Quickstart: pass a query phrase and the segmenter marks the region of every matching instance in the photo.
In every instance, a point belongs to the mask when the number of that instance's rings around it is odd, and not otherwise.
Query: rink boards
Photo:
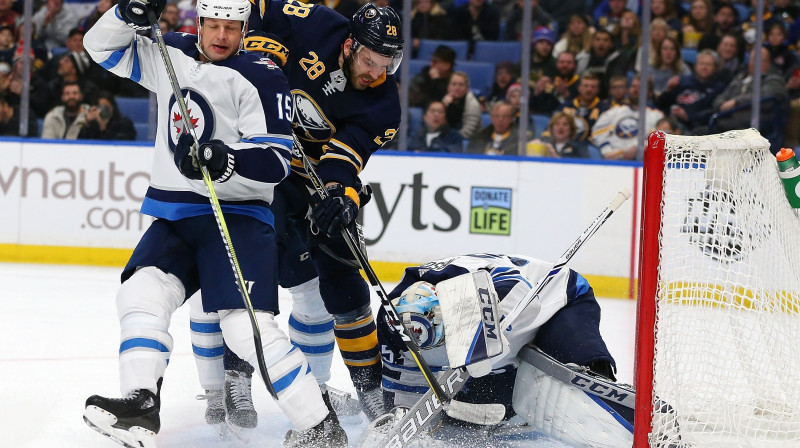
[[[639,213],[638,188],[641,168],[639,164],[589,161],[571,162],[540,159],[425,155],[383,151],[373,156],[361,178],[372,185],[375,196],[362,212],[364,231],[370,257],[379,276],[386,281],[397,281],[404,266],[457,254],[478,252],[527,254],[554,261],[623,187],[635,193],[581,250],[570,266],[588,276],[598,294],[608,297],[629,297],[634,286]],[[0,223],[0,261],[11,261],[111,265],[122,265],[152,219],[137,212],[148,184],[153,147],[125,143],[96,145],[91,142],[50,142],[39,140],[5,140],[0,143],[0,152],[5,162],[0,169],[0,204],[4,216]]]

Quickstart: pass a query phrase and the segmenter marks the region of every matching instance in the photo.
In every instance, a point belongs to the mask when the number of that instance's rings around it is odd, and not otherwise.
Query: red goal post
[[[642,189],[642,224],[640,238],[638,310],[634,381],[637,394],[633,447],[690,447],[709,446],[776,447],[800,446],[800,324],[800,222],[786,199],[768,143],[755,129],[705,136],[671,136],[659,131],[650,135],[645,153]]]

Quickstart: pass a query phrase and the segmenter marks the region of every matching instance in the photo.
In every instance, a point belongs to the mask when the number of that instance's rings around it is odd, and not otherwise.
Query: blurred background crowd
[[[646,116],[646,131],[659,129],[678,134],[698,135],[750,127],[754,73],[760,73],[760,131],[776,148],[800,144],[800,0],[764,0],[762,46],[756,49],[755,1],[651,0],[649,42],[642,42],[642,0],[412,0],[411,29],[403,62],[409,66],[407,124],[406,147],[399,148],[396,139],[387,147],[411,151],[626,160],[636,160],[639,117]],[[152,140],[149,92],[131,81],[118,78],[95,64],[83,49],[83,34],[117,1],[82,2],[37,0],[31,20],[33,28],[28,135],[51,139]],[[22,1],[0,0],[0,135],[19,136],[19,113],[22,84]],[[193,0],[183,0],[166,6],[160,21],[162,31],[196,32]],[[522,58],[523,1],[532,1],[530,56]],[[325,0],[320,2],[349,18],[363,2],[359,0]],[[638,108],[639,88],[644,81],[648,87],[647,110],[642,116]],[[519,137],[522,108],[530,119],[524,139]],[[377,0],[376,4],[402,10],[402,0]],[[521,60],[529,60],[529,79],[521,79]],[[650,74],[645,81],[638,76],[646,63]],[[761,51],[762,66],[754,67],[756,51]],[[529,98],[523,102],[523,84],[528,84]],[[650,51],[646,61],[642,55],[645,45]]]

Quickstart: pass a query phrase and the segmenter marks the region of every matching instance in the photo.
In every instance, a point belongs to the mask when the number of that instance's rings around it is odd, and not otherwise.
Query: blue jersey
[[[288,175],[292,144],[291,127],[292,105],[288,82],[282,71],[270,60],[256,53],[235,55],[218,62],[201,62],[198,57],[197,36],[183,33],[169,33],[164,39],[197,136],[200,142],[218,139],[233,149],[236,165],[234,174],[224,182],[215,184],[215,189],[224,212],[248,215],[272,225],[273,220],[269,205],[272,200],[274,187]],[[150,184],[141,211],[155,217],[173,220],[212,213],[205,185],[202,180],[190,180],[181,174],[174,162],[175,145],[184,128],[181,113],[165,70],[159,49],[151,39],[139,35],[120,18],[117,7],[112,7],[92,28],[85,37],[85,46],[92,58],[102,66],[116,75],[129,78],[156,93],[158,106],[158,125]]]
[[[257,2],[251,14],[249,26],[251,30],[262,30],[276,35],[289,50],[287,63],[284,67],[294,98],[294,129],[311,161],[318,163],[317,172],[325,182],[335,181],[351,187],[371,155],[393,138],[399,125],[401,115],[397,85],[393,76],[385,74],[365,90],[358,90],[349,85],[338,61],[343,43],[349,35],[349,21],[334,10],[323,6],[306,4],[295,0],[266,0]],[[305,177],[300,159],[292,161],[294,172]]]

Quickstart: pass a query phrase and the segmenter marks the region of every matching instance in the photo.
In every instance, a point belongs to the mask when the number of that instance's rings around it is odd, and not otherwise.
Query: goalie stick
[[[368,259],[353,235],[347,228],[342,228],[341,232],[345,241],[366,275],[369,282],[379,299],[383,308],[386,312],[388,323],[401,337],[415,362],[436,398],[439,405],[439,409],[444,408],[449,415],[467,421],[477,420],[473,422],[481,425],[487,411],[481,409],[483,405],[478,405],[452,400],[452,395],[446,393],[422,356],[419,348],[409,331],[403,324],[380,281],[371,266]],[[320,198],[326,198],[328,193],[310,161],[306,155],[300,142],[296,135],[293,135],[295,148],[306,172]],[[493,416],[497,413],[496,407],[495,409]]]
[[[268,373],[264,356],[259,326],[255,314],[234,248],[219,202],[218,198],[207,168],[197,162],[197,150],[199,143],[193,125],[190,120],[187,106],[179,85],[155,12],[144,5],[141,8],[147,8],[147,15],[172,88],[175,99],[181,111],[181,116],[185,130],[190,133],[195,142],[191,154],[195,165],[200,167],[204,183],[208,192],[211,205],[216,222],[222,238],[225,249],[232,267],[237,286],[240,293],[250,320],[252,328],[256,353],[259,369],[268,391],[274,399],[278,401],[278,397]]]
[[[377,444],[364,445],[363,448],[403,448],[421,433],[425,426],[432,422],[437,415],[441,413],[442,407],[438,405],[437,398],[430,388],[418,401],[386,434]],[[623,189],[617,195],[612,202],[607,205],[601,213],[553,265],[546,275],[537,282],[535,286],[508,315],[504,317],[500,323],[499,328],[506,328],[510,326],[522,310],[530,304],[561,269],[568,263],[578,250],[608,219],[631,194],[629,190]],[[464,386],[469,376],[464,366],[456,369],[449,369],[440,375],[439,380],[452,399]],[[484,417],[486,424],[496,424],[501,422],[502,418],[491,420],[488,414],[492,412],[490,407],[485,405],[475,405],[470,411],[486,409]],[[480,420],[483,416],[477,415],[471,415],[476,420]]]

